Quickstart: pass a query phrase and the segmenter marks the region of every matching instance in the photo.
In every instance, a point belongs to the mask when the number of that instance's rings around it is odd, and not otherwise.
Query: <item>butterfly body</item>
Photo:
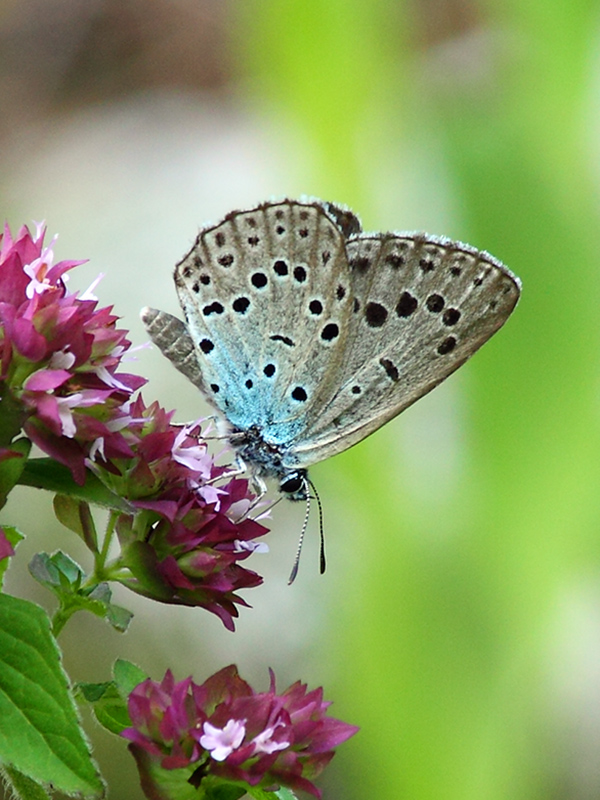
[[[278,478],[282,490],[294,499],[305,496],[306,468],[357,443],[433,388],[467,360],[507,319],[519,298],[520,282],[498,260],[469,246],[424,234],[400,233],[363,234],[356,216],[331,204],[287,200],[262,205],[248,211],[231,212],[219,225],[203,228],[191,250],[175,268],[175,283],[186,322],[148,308],[143,315],[151,338],[182,372],[193,381],[226,419],[229,439],[257,475]]]

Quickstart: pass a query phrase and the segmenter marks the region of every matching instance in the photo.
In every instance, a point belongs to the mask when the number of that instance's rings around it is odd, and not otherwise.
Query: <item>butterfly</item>
[[[165,312],[147,308],[141,314],[151,338],[169,360],[196,385],[226,420],[227,436],[257,479],[277,478],[281,492],[293,500],[308,498],[308,467],[360,442],[447,378],[505,323],[519,300],[521,281],[490,254],[459,242],[422,233],[363,233],[357,215],[329,202],[285,200],[229,213],[219,224],[202,229],[190,251],[175,267],[174,279],[185,322]]]

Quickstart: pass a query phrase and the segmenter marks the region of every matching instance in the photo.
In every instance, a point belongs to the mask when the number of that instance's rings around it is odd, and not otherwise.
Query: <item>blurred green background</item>
[[[0,10],[0,191],[6,217],[13,226],[45,217],[50,232],[60,231],[57,258],[90,258],[71,279],[82,290],[100,271],[107,275],[97,291],[102,304],[113,303],[137,345],[146,339],[136,314],[147,303],[178,313],[170,272],[204,222],[274,196],[312,195],[347,204],[359,213],[367,230],[420,229],[457,238],[493,252],[524,280],[523,299],[509,323],[465,368],[369,440],[311,471],[325,506],[329,568],[320,578],[315,518],[295,586],[286,585],[304,509],[280,504],[274,512],[269,556],[253,556],[266,585],[244,594],[255,610],[244,610],[234,636],[202,611],[160,607],[123,594],[118,599],[137,611],[131,630],[123,639],[95,619],[76,617],[63,634],[66,665],[75,679],[104,680],[115,656],[129,657],[158,679],[166,667],[199,680],[232,660],[258,689],[267,685],[266,667],[275,667],[281,688],[297,678],[325,687],[334,714],[363,728],[340,752],[321,781],[326,798],[417,800],[590,800],[600,797],[600,212],[600,3],[586,0],[46,0],[1,0]],[[9,590],[52,605],[26,574],[28,555],[61,546],[85,562],[86,556],[52,520],[48,496],[17,492],[3,517],[29,534],[9,575]],[[154,351],[141,351],[136,369],[152,377],[144,396],[178,409],[179,420],[193,419],[206,410],[194,390]],[[135,770],[122,746],[89,724],[114,800],[141,796]]]

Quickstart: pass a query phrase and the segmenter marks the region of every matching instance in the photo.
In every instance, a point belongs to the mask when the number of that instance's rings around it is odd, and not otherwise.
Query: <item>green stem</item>
[[[27,414],[19,400],[13,395],[5,383],[0,382],[0,447],[8,447],[13,440],[20,432],[24,423],[27,418]]]
[[[126,579],[130,579],[132,576],[131,570],[127,567],[123,567],[119,559],[106,567],[106,580],[115,581],[122,581]]]
[[[94,574],[90,577],[97,583],[108,578],[105,567],[106,561],[115,529],[118,512],[111,511],[109,516],[101,550],[95,555],[95,567]]]
[[[57,610],[52,617],[52,633],[55,639],[57,638],[69,619],[75,611],[75,608],[71,609],[66,608],[61,605]]]

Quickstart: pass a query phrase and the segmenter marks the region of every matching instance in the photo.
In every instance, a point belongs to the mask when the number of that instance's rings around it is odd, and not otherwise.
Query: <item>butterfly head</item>
[[[306,501],[309,490],[309,481],[306,470],[286,465],[284,460],[289,454],[287,447],[265,439],[263,429],[258,425],[252,425],[245,429],[230,427],[227,435],[242,461],[248,464],[256,475],[262,478],[269,477],[278,480],[280,492],[290,500],[299,501]]]

